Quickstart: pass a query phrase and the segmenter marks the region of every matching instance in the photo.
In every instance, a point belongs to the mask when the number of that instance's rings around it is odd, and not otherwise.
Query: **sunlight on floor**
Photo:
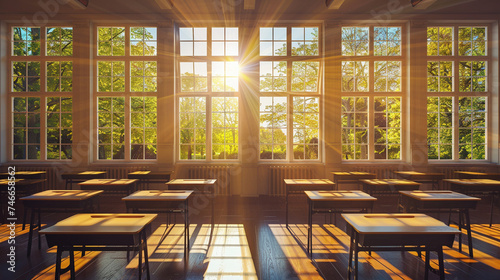
[[[0,243],[4,242],[8,240],[10,236],[10,228],[6,227],[8,226],[3,226],[1,227],[0,228]],[[15,236],[18,237],[24,234],[28,234],[29,232],[29,227],[28,223],[23,231],[22,228],[22,224],[16,224],[15,229]],[[37,232],[35,229],[34,235],[35,237],[38,236]],[[46,224],[43,224],[41,225],[42,229],[46,226]]]
[[[214,231],[213,240],[207,255],[208,266],[204,276],[205,279],[258,279],[244,228],[242,224],[217,224]]]

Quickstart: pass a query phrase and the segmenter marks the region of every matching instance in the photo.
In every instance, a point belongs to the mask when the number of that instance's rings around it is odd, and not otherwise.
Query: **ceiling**
[[[166,16],[178,18],[190,18],[196,15],[216,15],[225,17],[239,15],[256,18],[288,18],[295,19],[295,15],[299,15],[304,18],[317,19],[330,18],[337,15],[345,17],[350,14],[375,15],[380,14],[391,15],[395,17],[413,14],[421,16],[439,14],[485,14],[496,15],[500,14],[500,1],[496,0],[439,0],[428,8],[424,10],[412,8],[409,0],[345,0],[339,10],[327,9],[324,0],[255,0],[255,10],[243,10],[244,0],[173,0],[174,9],[170,10],[161,10],[155,0],[90,0],[89,6],[85,9],[76,9],[67,4],[57,4],[66,0],[47,0],[43,1],[27,0],[19,0],[11,1],[1,0],[0,5],[0,18],[8,18],[12,19],[13,15],[34,15],[38,13],[45,13],[54,18],[63,15],[79,15],[84,16],[103,14],[120,15],[124,14],[145,15],[153,14],[164,17]],[[45,7],[38,3],[48,3]]]

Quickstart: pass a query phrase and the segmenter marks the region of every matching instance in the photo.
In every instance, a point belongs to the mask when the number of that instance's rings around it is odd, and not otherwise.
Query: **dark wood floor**
[[[285,228],[284,197],[241,198],[237,197],[219,197],[216,202],[215,228],[211,231],[209,214],[210,207],[198,202],[200,213],[191,216],[191,247],[187,267],[183,261],[182,217],[177,217],[178,224],[168,229],[169,234],[162,244],[158,244],[166,229],[166,216],[162,213],[155,221],[148,241],[152,279],[346,279],[349,237],[345,234],[345,224],[341,218],[337,218],[337,225],[324,224],[326,216],[315,215],[313,262],[305,254],[306,230],[306,199],[302,196],[291,197],[291,231]],[[489,211],[489,199],[485,197],[476,210],[471,212],[475,258],[469,259],[467,245],[461,254],[455,241],[454,247],[445,249],[446,279],[500,279],[500,210],[496,206],[493,227],[488,227]],[[31,257],[26,257],[27,231],[17,227],[16,248],[16,273],[7,272],[7,251],[10,246],[6,241],[8,234],[6,226],[2,224],[0,240],[0,279],[54,279],[55,248],[47,248],[44,236],[42,250],[34,247]],[[370,256],[360,252],[360,279],[424,279],[424,263],[413,253],[387,252],[374,253]],[[125,252],[91,252],[83,258],[76,254],[77,279],[137,279],[137,256],[128,263]],[[125,207],[118,197],[108,196],[101,200],[101,212],[125,212]],[[395,212],[396,197],[380,197],[374,212]],[[42,223],[50,225],[72,214],[44,214]],[[432,266],[437,267],[437,256],[432,255]],[[438,279],[437,275],[431,274],[429,279]],[[442,220],[447,220],[447,215],[441,215]],[[70,277],[68,272],[62,279]]]

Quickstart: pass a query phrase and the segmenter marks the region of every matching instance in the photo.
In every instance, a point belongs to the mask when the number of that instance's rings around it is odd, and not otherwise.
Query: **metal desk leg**
[[[495,194],[496,193],[492,192],[491,199],[491,203],[490,218],[490,222],[489,226],[491,229],[492,225],[493,216],[494,204]]]
[[[29,257],[31,253],[32,240],[33,236],[33,231],[35,215],[35,209],[31,209],[30,221],[30,225],[28,241],[27,256]]]
[[[23,217],[23,221],[22,230],[25,230],[26,221],[27,217],[27,213],[29,208],[25,207],[24,206]]]
[[[138,255],[139,254],[138,273],[138,279],[141,280],[142,278],[142,255],[143,249],[144,243],[143,245],[143,241],[144,240],[140,240],[139,249]],[[143,235],[144,229],[141,233],[140,231],[140,235],[141,236]],[[141,239],[142,239],[141,237],[140,238]]]
[[[38,249],[41,250],[41,237],[40,233],[41,227],[41,209],[38,209],[38,224],[37,228],[38,242]]]
[[[144,255],[146,269],[147,279],[150,280],[150,276],[149,263],[148,257],[147,240],[146,231],[147,230],[143,229],[143,237]],[[141,270],[142,270],[141,266],[140,269]]]
[[[311,259],[312,257],[312,202],[313,201],[309,200],[308,207],[308,227],[307,246],[307,251]]]
[[[470,258],[473,258],[473,246],[472,242],[471,229],[470,218],[468,209],[463,209],[464,214],[465,218],[466,225],[465,225],[467,230],[468,240],[469,252]]]
[[[211,222],[212,226],[212,230],[214,230],[214,223],[215,225],[214,218],[215,218],[214,213],[214,199],[215,195],[213,192],[211,195],[212,212]]]
[[[445,279],[444,267],[443,254],[442,246],[440,246],[437,251],[438,255],[439,263],[439,271],[440,279],[443,280]]]
[[[189,249],[189,229],[188,212],[188,208],[187,199],[184,204],[185,209],[184,210],[185,221],[184,219],[185,226],[185,230],[184,255],[186,261],[187,259],[187,252]]]
[[[462,250],[462,232],[463,218],[463,214],[460,210],[458,213],[458,227],[460,232],[459,235],[459,252],[463,251]]]
[[[354,232],[351,232],[350,239],[349,255],[348,266],[348,274],[347,279],[350,279],[352,268],[353,251],[354,249],[354,238],[353,236]]]
[[[426,249],[425,254],[426,254],[425,257],[425,274],[424,279],[427,280],[428,278],[430,267],[430,251]]]
[[[354,248],[354,277],[356,280],[359,279],[358,276],[358,255],[359,251],[358,244],[358,233],[355,232],[355,238],[354,243],[355,241]]]
[[[285,196],[286,212],[286,228],[288,228],[288,185],[286,185],[285,195],[286,197]]]

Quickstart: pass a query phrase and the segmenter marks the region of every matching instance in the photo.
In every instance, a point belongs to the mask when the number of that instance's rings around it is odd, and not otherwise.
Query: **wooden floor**
[[[338,216],[336,225],[324,222],[328,217],[316,215],[314,219],[313,261],[307,257],[305,250],[307,209],[305,196],[291,197],[291,230],[285,229],[284,197],[265,197],[255,198],[221,197],[216,200],[216,224],[213,230],[210,225],[210,207],[198,200],[195,209],[200,213],[191,215],[191,245],[188,263],[186,267],[183,258],[183,217],[177,217],[177,224],[166,229],[166,214],[161,214],[154,222],[148,242],[151,273],[151,279],[345,279],[347,274],[348,237],[345,233],[345,222]],[[471,213],[475,259],[469,259],[467,244],[460,253],[456,241],[453,248],[445,248],[446,279],[500,279],[500,209],[495,208],[494,224],[491,228],[487,225],[489,217],[489,199],[485,197],[476,210]],[[0,279],[54,279],[55,248],[48,248],[43,236],[41,250],[34,246],[31,257],[26,258],[27,230],[16,229],[16,273],[8,272],[7,253],[11,245],[7,244],[8,232],[6,226],[2,224],[0,240]],[[360,252],[360,279],[424,279],[424,262],[414,253],[386,252],[374,253],[370,256]],[[126,252],[91,252],[82,258],[78,253],[76,259],[77,279],[138,279],[137,257],[127,261]],[[125,207],[118,197],[108,197],[101,199],[101,212],[125,212]],[[396,197],[380,197],[374,212],[395,212]],[[61,213],[43,215],[43,224],[50,225],[70,215]],[[432,255],[432,266],[437,267],[437,256]],[[165,232],[169,234],[162,243],[158,244]],[[430,279],[438,279],[437,275],[431,273]],[[447,221],[447,215],[440,215],[443,220]],[[69,272],[61,278],[69,279]],[[35,234],[34,245],[38,241]]]

